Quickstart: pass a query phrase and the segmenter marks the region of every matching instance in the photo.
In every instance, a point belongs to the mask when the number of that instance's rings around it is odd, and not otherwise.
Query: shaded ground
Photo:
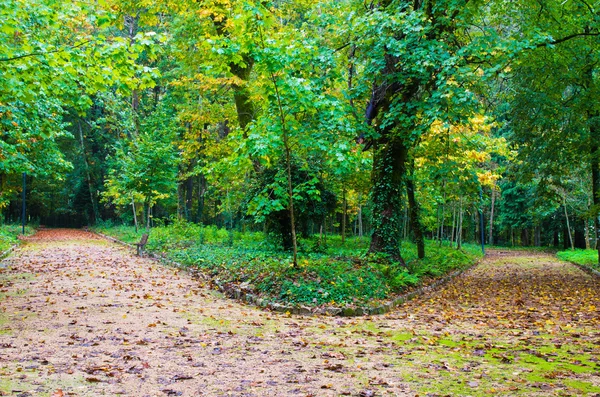
[[[40,232],[0,267],[0,395],[39,396],[271,396],[472,396],[495,395],[518,396],[600,396],[600,282],[572,266],[542,254],[518,253],[492,255],[480,266],[431,295],[423,296],[384,316],[357,319],[292,317],[265,312],[227,300],[207,289],[188,274],[133,256],[131,252],[81,231],[53,230]]]

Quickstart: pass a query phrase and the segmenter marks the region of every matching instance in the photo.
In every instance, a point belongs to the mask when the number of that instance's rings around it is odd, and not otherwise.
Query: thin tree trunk
[[[462,235],[463,215],[463,207],[462,202],[463,204],[463,199],[461,196],[459,204],[459,219],[458,223],[457,244],[457,249],[461,249],[462,243]]]
[[[408,237],[408,206],[406,206],[404,211],[403,230],[403,238],[405,241]]]
[[[440,246],[442,245],[444,237],[444,226],[445,208],[445,192],[442,205],[441,216],[440,234],[440,238],[439,242]]]
[[[345,244],[346,225],[347,207],[346,195],[346,191],[345,186],[342,190],[343,198],[343,206],[342,217],[341,234],[341,238],[342,244]]]
[[[363,229],[362,210],[362,205],[363,204],[359,203],[358,214],[358,229],[359,237],[362,238],[363,236]]]
[[[456,228],[457,224],[456,219],[456,207],[454,203],[452,206],[453,210],[452,211],[452,222],[450,240],[450,246],[452,247],[454,245]]]
[[[150,224],[149,226],[150,213],[149,206],[149,202],[145,202],[144,205],[144,211],[142,214],[145,219],[146,228],[146,232],[149,232]]]
[[[193,196],[193,177],[189,176],[186,180],[185,185],[185,218],[189,223],[192,219]]]
[[[598,218],[600,210],[600,131],[600,121],[598,120],[599,114],[594,114],[593,117],[588,117],[592,120],[590,127],[590,146],[592,177],[592,190],[593,208],[592,212],[594,220],[595,249],[598,251],[598,262],[600,265],[600,226]]]
[[[417,246],[418,258],[422,260],[425,256],[425,250],[423,230],[420,220],[420,206],[416,199],[415,195],[414,172],[414,160],[411,158],[408,164],[409,168],[406,180],[406,187],[408,203],[408,216],[411,230],[412,230],[415,242]]]
[[[138,225],[137,216],[136,212],[135,201],[132,195],[132,207],[134,222],[136,235],[138,231]]]
[[[491,198],[491,208],[490,213],[489,228],[489,232],[488,243],[491,247],[493,244],[493,228],[494,214],[495,206],[496,194],[496,190],[495,183],[492,187]]]
[[[323,240],[322,242],[323,236],[323,224],[320,225],[319,236],[319,246],[323,247]]]
[[[98,209],[94,193],[93,185],[91,180],[91,176],[89,168],[89,165],[85,148],[84,139],[81,122],[82,121],[78,120],[78,127],[80,139],[81,148],[85,166],[88,186],[94,219],[93,222],[94,224],[99,218]]]
[[[137,34],[138,30],[139,22],[139,13],[136,15],[124,15],[124,25],[127,30],[127,36],[129,39],[129,43],[132,47],[135,43],[135,38]],[[135,135],[139,135],[139,128],[140,124],[138,115],[139,103],[139,91],[136,87],[132,90],[131,101],[131,106],[133,118],[134,123]]]
[[[569,218],[567,210],[566,201],[566,195],[564,198],[563,204],[565,215],[566,220],[567,230],[569,236],[570,246],[571,244],[571,249],[574,250],[574,244],[571,231]]]

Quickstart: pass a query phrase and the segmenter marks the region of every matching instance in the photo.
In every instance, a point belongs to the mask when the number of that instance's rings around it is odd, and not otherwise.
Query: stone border
[[[249,284],[233,285],[221,283],[217,280],[208,279],[202,272],[194,272],[194,276],[201,276],[205,280],[215,285],[225,296],[263,309],[267,309],[278,312],[299,315],[321,315],[347,317],[354,317],[368,315],[377,315],[389,313],[397,307],[419,296],[433,291],[457,277],[471,270],[482,262],[483,257],[463,269],[456,270],[426,286],[420,287],[408,293],[401,295],[386,303],[375,306],[357,307],[346,306],[342,307],[320,307],[316,308],[302,305],[288,305],[271,302],[257,295]],[[150,258],[189,272],[193,269],[189,266],[170,260],[164,255],[159,255],[152,253],[145,253]],[[99,232],[88,230],[90,232],[115,243],[135,249],[135,246]]]
[[[585,272],[593,276],[600,277],[600,271],[599,271],[595,269],[590,266],[581,264],[571,261],[566,261],[569,263],[579,268]]]
[[[0,260],[2,260],[4,259],[11,254],[11,252],[20,244],[13,244],[11,247],[4,251],[5,252],[0,253]]]

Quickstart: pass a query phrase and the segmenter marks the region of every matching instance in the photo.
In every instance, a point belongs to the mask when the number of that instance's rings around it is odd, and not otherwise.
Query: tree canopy
[[[298,266],[298,236],[369,234],[369,251],[404,265],[400,241],[413,238],[420,247],[419,256],[425,256],[423,238],[460,245],[463,240],[479,241],[482,231],[489,243],[597,247],[600,203],[600,123],[598,51],[600,36],[597,4],[584,1],[541,0],[533,4],[525,1],[432,0],[287,2],[242,0],[170,1],[163,2],[108,0],[90,3],[47,0],[1,0],[0,7],[0,206],[5,220],[18,219],[22,172],[31,184],[29,216],[43,223],[59,223],[57,217],[77,214],[81,224],[120,219],[124,222],[171,222],[176,219],[243,230],[263,230],[278,237],[282,248],[293,251],[292,264]]]

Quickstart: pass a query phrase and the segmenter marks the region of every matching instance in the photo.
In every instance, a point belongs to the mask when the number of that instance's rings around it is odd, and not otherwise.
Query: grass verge
[[[572,262],[593,268],[600,271],[600,266],[598,263],[598,251],[590,249],[576,249],[574,250],[569,250],[561,251],[557,253],[558,258],[563,260]]]
[[[13,224],[7,224],[3,225],[0,225],[0,253],[5,251],[18,242],[18,237],[21,233],[22,229],[21,225]],[[33,227],[27,226],[25,228],[25,234],[28,235],[32,234],[34,231]]]
[[[455,270],[468,267],[480,257],[478,246],[466,245],[460,250],[432,242],[426,244],[427,258],[418,261],[414,244],[403,242],[401,249],[408,266],[404,268],[382,256],[364,254],[368,245],[367,238],[350,237],[342,244],[340,236],[328,236],[326,243],[317,236],[300,240],[300,253],[297,267],[293,267],[290,254],[279,250],[275,243],[262,233],[230,231],[214,227],[178,222],[169,226],[152,228],[147,248],[151,252],[166,254],[168,258],[188,266],[199,268],[220,283],[244,284],[245,288],[260,294],[264,299],[290,304],[300,304],[314,306],[347,304],[362,305],[387,299],[430,278],[437,278]],[[136,233],[133,227],[105,225],[95,228],[100,232],[129,243],[138,242],[144,231],[140,230]]]

